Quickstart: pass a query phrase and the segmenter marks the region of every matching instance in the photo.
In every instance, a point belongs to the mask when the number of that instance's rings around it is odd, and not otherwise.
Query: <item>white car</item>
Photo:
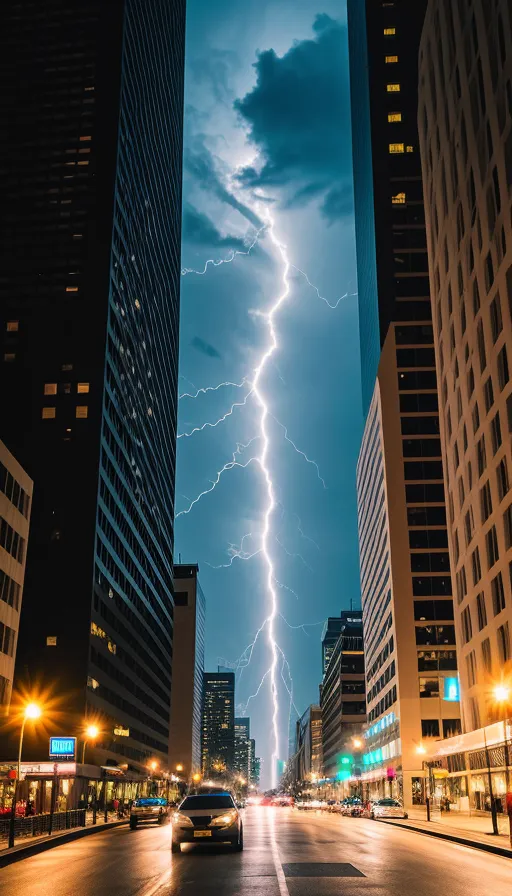
[[[381,818],[408,818],[408,815],[403,806],[399,801],[391,798],[386,798],[375,801],[371,808],[370,817],[374,819]]]
[[[230,843],[236,851],[243,851],[243,828],[242,817],[230,792],[217,792],[209,794],[190,795],[185,798],[173,816],[172,843],[172,853],[181,852],[181,843],[207,843],[218,842]]]

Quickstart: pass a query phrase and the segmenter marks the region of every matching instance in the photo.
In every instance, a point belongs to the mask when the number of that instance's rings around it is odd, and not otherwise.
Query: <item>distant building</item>
[[[323,777],[336,779],[341,770],[340,763],[340,755],[350,747],[352,737],[361,735],[366,718],[365,679],[365,663],[363,641],[362,612],[354,610],[345,615],[344,623],[333,652],[324,679],[321,695]]]
[[[347,610],[343,610],[338,617],[329,617],[326,621],[323,629],[321,641],[322,647],[322,675],[325,676],[329,663],[331,657],[339,637],[344,627],[347,623],[360,621],[360,611]]]
[[[172,772],[178,764],[183,766],[183,775],[187,777],[201,768],[201,743],[206,605],[204,596],[198,578],[198,566],[181,564],[174,567],[174,644],[172,666],[171,708],[169,746],[169,765]]]
[[[252,763],[251,774],[251,783],[254,787],[259,788],[260,784],[261,770],[261,759],[255,755],[255,743],[254,739],[251,739],[251,753],[253,757]]]
[[[23,595],[23,589],[33,489],[33,482],[18,463],[2,442],[0,442],[0,718],[8,713],[12,691],[19,624]]]
[[[234,767],[235,753],[234,713],[235,699],[235,676],[233,672],[219,672],[215,673],[205,672],[203,678],[202,750],[202,770],[204,775],[209,777],[224,771],[232,772]]]
[[[295,753],[292,760],[296,782],[316,781],[322,774],[322,716],[320,706],[311,704],[296,724],[296,734]]]
[[[168,758],[173,632],[173,539],[178,365],[185,0],[62,1],[18,7],[12,2],[2,3],[2,37],[10,51],[0,83],[0,102],[10,137],[2,144],[0,244],[0,416],[3,440],[35,483],[14,687],[50,687],[58,708],[51,721],[51,733],[82,737],[86,722],[97,721],[102,733],[88,751],[99,763],[118,762],[143,771],[151,757],[164,766]],[[42,723],[25,731],[24,754],[34,759],[48,759],[48,730]]]
[[[246,717],[236,717],[234,721],[234,729],[235,751],[233,769],[239,776],[244,778],[248,783],[250,779],[251,767],[251,751],[250,728],[250,718]]]
[[[469,732],[511,714],[511,700],[497,704],[493,688],[507,681],[512,657],[512,240],[511,211],[512,155],[512,8],[509,0],[477,0],[465,5],[430,0],[420,50],[419,121],[426,203],[437,368],[440,385],[440,427],[447,492],[449,545],[456,589],[455,622],[458,640],[464,730]],[[494,793],[503,795],[504,780],[501,774]]]

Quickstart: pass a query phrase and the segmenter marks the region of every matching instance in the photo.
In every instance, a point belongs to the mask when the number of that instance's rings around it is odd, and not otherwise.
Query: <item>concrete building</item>
[[[14,685],[48,687],[60,710],[52,718],[52,734],[81,736],[88,722],[96,722],[102,734],[87,752],[100,763],[117,761],[143,771],[151,758],[165,766],[168,756],[173,638],[173,542],[178,364],[185,0],[120,0],[35,3],[22,10],[10,0],[2,4],[2,37],[10,49],[0,84],[0,101],[10,137],[2,145],[0,246],[0,414],[3,440],[35,483]],[[26,731],[25,754],[36,760],[48,759],[47,729],[40,724]],[[16,745],[7,744],[3,755],[15,755]]]
[[[456,584],[455,622],[459,647],[464,731],[469,732],[495,721],[502,713],[512,715],[512,683],[509,676],[512,657],[512,381],[510,375],[512,358],[512,11],[509,0],[473,0],[462,5],[430,0],[420,50],[419,112],[418,117],[423,168],[437,369],[440,386],[440,429],[449,514],[449,547]],[[495,699],[495,685],[505,685],[511,690],[508,705],[499,706]]]
[[[323,778],[336,779],[342,770],[340,766],[340,755],[350,748],[353,737],[361,736],[366,717],[364,661],[362,615],[361,610],[342,612],[343,624],[326,672],[321,690],[322,754]]]
[[[404,354],[423,366],[433,365],[432,327],[413,323],[391,325],[383,349],[373,398],[365,427],[357,471],[358,512],[368,720],[363,779],[368,796],[394,795],[403,798],[407,806],[424,800],[422,755],[429,740],[460,732],[457,668],[452,590],[447,551],[446,517],[437,423],[435,380],[430,392],[414,386],[414,372],[400,371]],[[428,401],[431,411],[417,412]]]
[[[326,674],[329,662],[342,629],[343,623],[341,617],[329,617],[326,621],[322,633],[321,641],[322,653],[322,678]]]
[[[20,615],[23,597],[23,589],[32,500],[33,482],[8,450],[4,444],[0,441],[0,718],[8,714],[12,691]]]
[[[296,734],[294,755],[289,762],[292,773],[289,777],[298,783],[315,782],[322,776],[322,716],[320,706],[311,704],[296,723]]]
[[[232,772],[234,767],[235,751],[234,719],[235,695],[235,674],[229,671],[225,672],[220,671],[216,673],[205,672],[203,678],[202,751],[202,771],[204,776],[211,777],[224,771]]]
[[[171,707],[169,745],[169,768],[174,772],[178,764],[184,768],[181,774],[188,778],[201,768],[201,741],[206,607],[204,595],[198,579],[198,566],[194,564],[182,564],[174,566],[174,643],[172,665]]]

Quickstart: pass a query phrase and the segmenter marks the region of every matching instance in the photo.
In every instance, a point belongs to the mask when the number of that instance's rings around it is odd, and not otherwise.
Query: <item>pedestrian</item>
[[[113,808],[115,812],[118,812],[119,808],[119,800],[116,796],[113,801]]]
[[[25,808],[25,817],[29,817],[35,815],[35,809],[33,801],[29,798],[27,801]]]

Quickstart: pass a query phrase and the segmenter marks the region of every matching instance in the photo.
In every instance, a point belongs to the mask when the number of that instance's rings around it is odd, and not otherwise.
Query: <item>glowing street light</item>
[[[353,739],[353,745],[355,749],[360,749],[363,747],[363,743],[361,739],[357,737],[356,737],[354,738]]]
[[[508,686],[504,685],[496,685],[493,690],[493,694],[494,700],[498,703],[506,703],[510,701],[511,695],[511,690]]]
[[[199,773],[195,773],[192,777],[192,779],[196,784],[200,782],[201,780],[201,774]]]
[[[423,744],[419,744],[416,748],[416,753],[420,755],[422,755],[426,754],[427,751],[424,745]]]
[[[183,765],[182,763],[178,763],[176,766],[176,771],[179,773],[183,772]]]
[[[87,743],[90,741],[95,741],[99,735],[100,732],[98,726],[91,724],[86,727],[85,732],[85,738],[83,743],[82,754],[82,764],[86,763],[85,762],[85,754]]]
[[[158,765],[157,761],[153,760],[149,763],[149,768],[153,773],[157,770],[158,766]]]
[[[25,726],[27,720],[35,721],[41,717],[42,713],[42,709],[38,704],[31,702],[25,706],[20,734],[17,770],[17,780],[20,781],[20,769],[22,750],[23,741]]]

